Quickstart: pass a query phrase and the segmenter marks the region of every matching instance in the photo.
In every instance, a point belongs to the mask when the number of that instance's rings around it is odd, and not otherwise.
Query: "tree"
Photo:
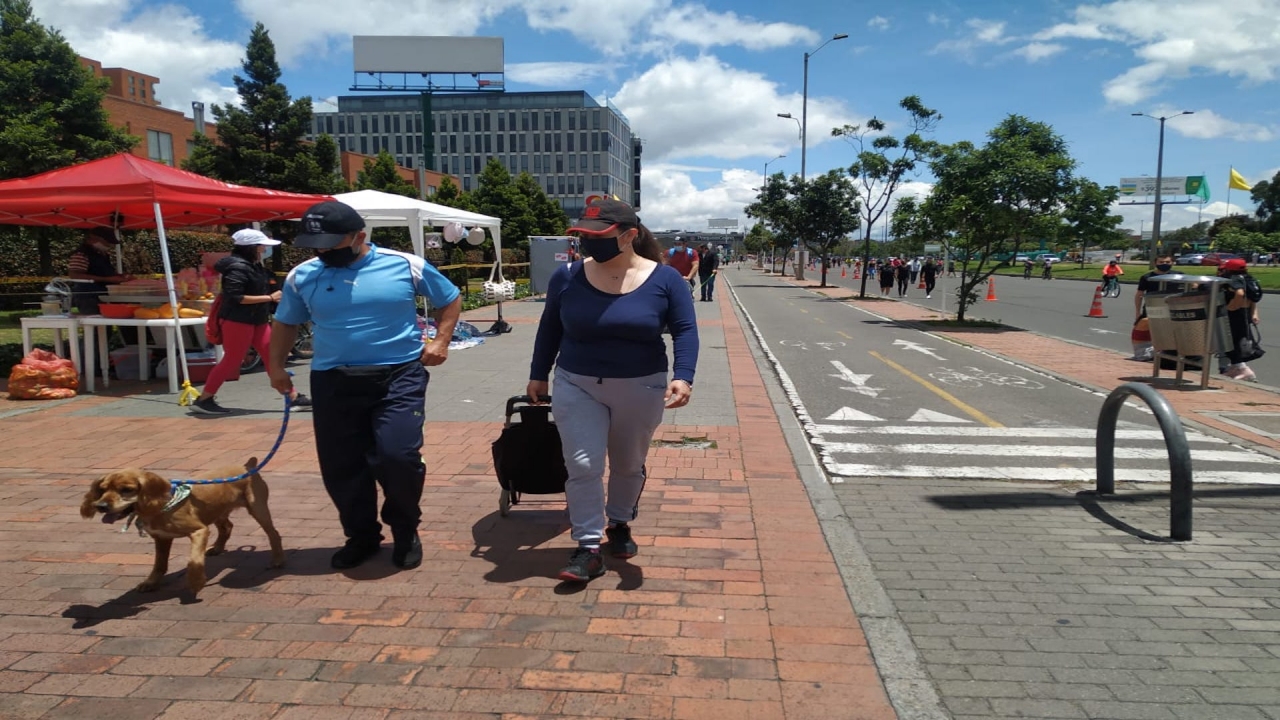
[[[818,255],[822,264],[820,286],[825,288],[831,251],[859,227],[857,194],[852,181],[838,168],[808,181],[795,176],[790,179],[771,182],[761,189],[759,199],[746,209],[748,216],[765,219],[783,235],[790,238],[801,238],[808,249]]]
[[[438,204],[456,208],[463,209],[464,196],[458,186],[452,180],[450,176],[444,176],[435,194],[431,197],[431,201]]]
[[[768,178],[757,194],[757,199],[745,208],[746,216],[760,220],[769,232],[772,238],[771,248],[775,251],[782,251],[783,264],[782,271],[784,275],[788,252],[795,244],[793,210],[790,193],[793,182],[780,172]],[[799,182],[798,175],[793,181]],[[777,271],[776,265],[770,270]]]
[[[1272,233],[1280,231],[1280,171],[1270,181],[1264,180],[1254,185],[1251,191],[1251,199],[1258,205],[1255,214],[1260,221],[1262,231]]]
[[[873,226],[887,210],[900,183],[907,174],[915,171],[917,164],[936,156],[938,144],[923,137],[932,131],[942,116],[935,110],[925,107],[919,97],[912,95],[903,98],[898,105],[908,113],[907,133],[901,140],[885,133],[887,126],[885,122],[874,117],[863,126],[847,125],[832,130],[832,136],[844,138],[856,150],[856,159],[847,170],[857,188],[857,193],[861,200],[861,219],[864,230],[863,249],[864,267],[870,258],[871,236]],[[867,277],[864,273],[861,284],[860,297],[866,297]]]
[[[528,235],[562,235],[569,226],[569,218],[559,203],[548,197],[542,187],[533,176],[523,171],[516,179],[515,186],[525,198],[532,216],[532,232],[516,235],[516,245],[527,249]]]
[[[418,198],[418,190],[412,183],[402,177],[398,171],[398,166],[393,156],[385,150],[380,150],[377,157],[364,160],[363,169],[357,173],[356,189],[361,190],[376,190],[414,198]]]
[[[1072,247],[1079,246],[1082,265],[1087,247],[1094,246],[1107,247],[1117,242],[1125,242],[1125,233],[1118,228],[1124,217],[1112,214],[1110,209],[1119,198],[1119,189],[1113,186],[1103,187],[1089,179],[1077,179],[1075,185],[1066,201],[1062,217],[1064,223],[1058,235],[1060,241],[1070,242]],[[1165,247],[1173,247],[1166,242]]]
[[[756,255],[757,260],[756,267],[762,267],[763,252],[772,246],[773,239],[772,234],[762,221],[753,224],[743,240],[743,245],[747,252]]]
[[[537,220],[529,198],[513,180],[506,166],[496,158],[490,158],[481,172],[476,189],[468,197],[470,209],[478,213],[502,219],[502,235],[510,244],[518,245],[522,239],[527,243],[527,236],[537,233]]]
[[[1191,250],[1193,244],[1207,241],[1210,224],[1207,220],[1198,223],[1161,234],[1161,241],[1167,253],[1177,254]]]
[[[1216,236],[1214,246],[1216,251],[1239,254],[1245,257],[1256,251],[1268,251],[1276,248],[1280,238],[1280,234],[1266,234],[1237,226],[1226,228]]]
[[[339,148],[330,135],[322,134],[315,142],[312,150],[317,176],[317,192],[328,194],[345,193],[351,189],[349,183],[342,177],[340,169],[341,164]]]
[[[93,77],[93,72],[81,64],[75,51],[57,31],[46,28],[34,18],[30,0],[0,0],[0,179],[24,177],[130,150],[139,140],[112,126],[101,103],[110,81]],[[41,273],[52,274],[51,231],[45,230],[29,231],[36,237]]]
[[[1018,251],[1026,239],[1052,237],[1061,225],[1068,202],[1080,187],[1073,175],[1075,163],[1068,153],[1065,141],[1047,124],[1011,114],[988,134],[988,141],[982,148],[965,141],[945,148],[930,164],[937,181],[923,208],[930,224],[938,231],[952,235],[951,244],[965,260],[977,260],[976,268],[965,265],[958,294],[958,319],[963,321],[967,306],[976,300],[976,287],[993,273],[997,265],[986,266],[991,256]]]
[[[242,64],[243,75],[236,74],[233,79],[242,105],[213,105],[212,112],[217,121],[217,142],[201,134],[195,134],[193,152],[184,164],[184,169],[227,181],[250,186],[302,192],[321,192],[332,183],[303,139],[312,117],[311,97],[291,99],[287,89],[280,81],[281,71],[276,59],[274,45],[264,25],[260,22],[255,25],[246,47],[246,57]]]

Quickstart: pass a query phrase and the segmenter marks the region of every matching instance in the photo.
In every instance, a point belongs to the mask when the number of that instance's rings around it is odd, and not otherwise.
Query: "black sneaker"
[[[614,558],[627,559],[633,557],[638,553],[638,547],[632,538],[629,524],[618,524],[606,529],[610,553]]]
[[[559,572],[558,579],[567,582],[586,582],[605,573],[604,561],[598,549],[594,550],[580,546],[572,554],[568,565]]]
[[[331,568],[342,570],[354,568],[362,564],[378,552],[380,548],[381,537],[376,541],[351,538],[346,541],[345,545],[331,557]]]
[[[291,407],[296,408],[311,407],[312,403],[311,399],[299,392],[291,402]]]
[[[203,400],[198,399],[192,403],[193,409],[198,412],[208,414],[230,414],[232,411],[219,405],[212,396]]]
[[[423,555],[419,536],[416,531],[407,539],[396,539],[393,550],[392,561],[395,566],[402,569],[410,569],[418,567],[421,563]]]

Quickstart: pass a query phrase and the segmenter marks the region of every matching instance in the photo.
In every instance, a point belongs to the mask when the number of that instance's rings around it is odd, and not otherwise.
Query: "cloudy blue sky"
[[[937,140],[978,140],[1007,113],[1018,113],[1052,124],[1068,141],[1084,175],[1106,185],[1122,177],[1155,173],[1158,123],[1130,114],[1192,112],[1167,123],[1165,175],[1207,174],[1213,198],[1202,210],[1206,219],[1223,214],[1231,165],[1252,182],[1280,171],[1280,32],[1280,0],[1116,0],[1084,4],[1054,0],[904,0],[894,3],[828,0],[683,2],[678,0],[33,0],[37,15],[58,29],[87,57],[160,76],[160,97],[167,106],[187,110],[192,100],[233,100],[232,80],[254,21],[264,22],[275,40],[291,93],[322,99],[345,94],[352,81],[351,34],[503,35],[509,90],[583,89],[622,108],[645,143],[642,216],[652,227],[702,229],[710,217],[739,217],[760,183],[765,162],[781,154],[769,171],[799,172],[800,150],[796,124],[776,117],[781,111],[801,115],[802,57],[837,32],[850,35],[811,57],[808,170],[810,175],[851,162],[850,146],[829,136],[830,128],[879,116],[893,124],[902,118],[896,101],[912,93],[943,113]],[[1196,222],[1200,207],[1166,209],[1165,228]],[[1150,206],[1120,208],[1133,230],[1150,215]],[[927,173],[903,191],[928,192]],[[1234,191],[1231,205],[1251,209],[1243,193]]]

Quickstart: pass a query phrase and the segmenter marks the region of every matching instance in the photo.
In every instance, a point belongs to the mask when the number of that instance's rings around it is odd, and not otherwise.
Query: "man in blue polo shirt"
[[[292,382],[284,367],[300,324],[312,322],[314,351],[311,380],[316,448],[324,484],[337,510],[347,541],[330,559],[334,569],[354,568],[377,553],[383,538],[378,520],[377,485],[384,491],[381,520],[390,527],[394,544],[392,561],[403,570],[420,565],[423,555],[417,531],[425,473],[421,455],[428,368],[446,362],[450,340],[462,306],[458,289],[421,257],[376,247],[367,242],[364,221],[352,207],[339,202],[324,202],[309,208],[302,218],[302,231],[293,245],[316,250],[317,257],[294,268],[286,278],[275,317],[267,369],[273,389],[285,394],[292,390]],[[438,335],[425,344],[415,308],[417,295],[425,296],[437,313]]]

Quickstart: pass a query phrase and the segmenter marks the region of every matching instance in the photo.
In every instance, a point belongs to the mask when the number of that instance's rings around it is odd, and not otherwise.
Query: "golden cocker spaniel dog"
[[[236,482],[204,485],[190,485],[190,495],[169,509],[164,509],[173,497],[170,482],[154,473],[136,469],[123,469],[94,480],[84,498],[79,512],[86,520],[101,512],[102,522],[110,524],[122,520],[134,523],[153,538],[155,545],[154,565],[150,574],[136,589],[144,592],[156,589],[166,573],[172,543],[175,538],[189,537],[192,542],[187,570],[187,584],[193,594],[198,593],[206,583],[205,556],[223,553],[233,525],[228,517],[234,509],[242,507],[260,524],[268,537],[272,554],[271,567],[282,567],[285,558],[280,536],[273,524],[268,507],[268,487],[258,473]],[[250,458],[243,468],[234,467],[224,468],[199,479],[215,479],[236,476],[257,466],[257,458]],[[217,537],[210,547],[210,526],[217,527]]]

